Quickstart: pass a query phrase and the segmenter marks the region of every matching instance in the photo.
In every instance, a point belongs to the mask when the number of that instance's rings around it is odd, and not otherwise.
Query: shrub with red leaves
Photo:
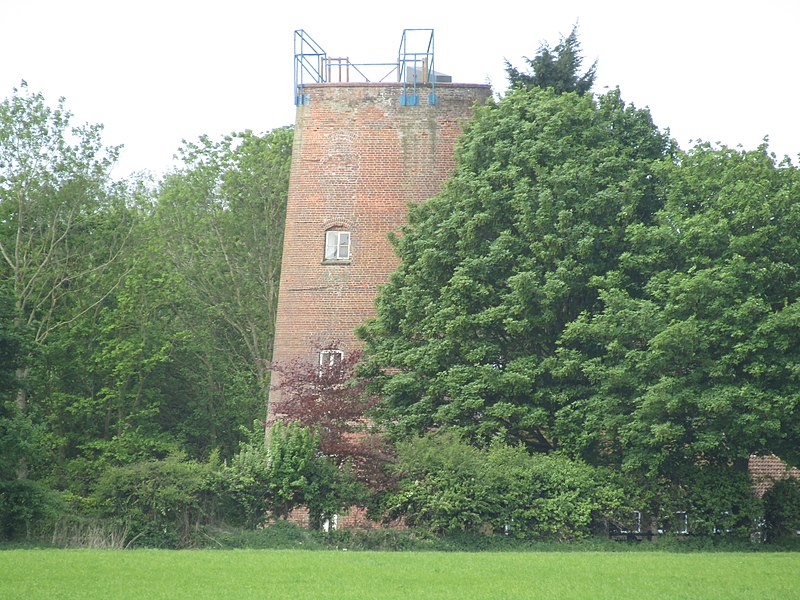
[[[364,382],[354,376],[355,368],[361,357],[360,352],[349,352],[345,354],[339,353],[325,365],[316,364],[298,359],[273,365],[272,370],[279,374],[279,383],[272,388],[279,393],[279,399],[273,403],[267,427],[276,421],[293,422],[317,429],[320,437],[320,452],[332,458],[339,466],[348,462],[358,479],[376,491],[385,489],[391,481],[384,468],[392,459],[391,449],[383,434],[374,427],[368,416],[370,410],[376,405],[379,398],[366,394]],[[332,344],[320,351],[337,352]]]

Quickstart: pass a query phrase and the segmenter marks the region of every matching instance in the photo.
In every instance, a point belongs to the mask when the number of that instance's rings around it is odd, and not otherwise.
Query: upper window
[[[350,256],[350,232],[337,230],[326,230],[325,249],[324,260],[349,260]]]

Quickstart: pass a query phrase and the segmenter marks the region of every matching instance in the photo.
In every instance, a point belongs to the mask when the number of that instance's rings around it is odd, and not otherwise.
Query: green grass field
[[[219,551],[107,550],[40,550],[0,550],[0,595],[1,599],[216,599],[460,599],[602,599],[627,600],[683,599],[758,600],[800,598],[800,553],[625,553],[581,552],[479,553],[296,551],[246,550]]]

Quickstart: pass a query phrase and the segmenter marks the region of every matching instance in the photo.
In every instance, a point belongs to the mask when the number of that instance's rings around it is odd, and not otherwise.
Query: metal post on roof
[[[302,92],[303,85],[307,82],[322,83],[326,82],[325,73],[325,68],[327,61],[326,52],[303,29],[294,31],[294,88],[296,105],[307,104],[308,96]]]
[[[434,68],[434,29],[405,29],[402,36],[398,56],[398,81],[404,84],[400,102],[404,106],[414,106],[419,105],[418,84],[431,84],[431,89],[428,99],[431,105],[436,104],[436,74]]]

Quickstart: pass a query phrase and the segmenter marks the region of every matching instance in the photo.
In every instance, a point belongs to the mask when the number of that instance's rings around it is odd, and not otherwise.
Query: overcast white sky
[[[754,148],[768,135],[772,152],[797,158],[800,148],[800,74],[797,69],[800,52],[800,3],[795,0],[677,0],[665,1],[587,0],[459,2],[404,0],[397,2],[314,0],[292,1],[201,0],[0,0],[0,98],[6,98],[24,78],[32,91],[41,91],[52,105],[63,95],[78,122],[104,123],[106,143],[126,145],[115,176],[146,169],[160,176],[169,167],[182,139],[195,139],[203,133],[214,137],[246,129],[262,132],[293,123],[293,31],[304,28],[331,56],[346,56],[356,63],[395,61],[404,28],[434,28],[437,69],[461,83],[491,83],[498,93],[506,89],[504,59],[521,68],[524,56],[534,56],[542,40],[554,44],[577,22],[586,66],[598,59],[597,91],[619,85],[624,100],[650,109],[659,128],[668,128],[683,148],[696,139]]]

